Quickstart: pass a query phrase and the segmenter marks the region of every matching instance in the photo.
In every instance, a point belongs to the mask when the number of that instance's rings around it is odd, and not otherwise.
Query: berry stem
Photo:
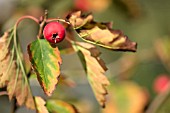
[[[39,32],[37,36],[37,38],[39,38],[40,40],[43,30],[45,24],[46,24],[48,13],[46,9],[45,11],[42,22],[39,24]]]
[[[74,41],[67,37],[65,39],[69,42],[71,43],[74,42]]]
[[[29,16],[24,16],[19,18],[16,23],[16,27],[18,27],[19,23],[23,20],[26,19],[30,19],[34,21],[38,24],[39,24],[39,20],[36,18],[32,16],[27,15]]]

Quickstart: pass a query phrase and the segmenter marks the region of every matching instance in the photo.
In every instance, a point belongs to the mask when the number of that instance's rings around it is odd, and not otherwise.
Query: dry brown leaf
[[[20,67],[15,59],[14,47],[9,47],[14,45],[11,44],[11,37],[9,37],[10,32],[5,32],[3,36],[0,39],[0,88],[7,86],[7,90],[10,101],[13,97],[16,97],[18,105],[23,105],[25,103],[29,103],[26,101],[32,101],[32,103],[30,104],[26,104],[27,107],[30,108],[34,109],[34,102],[33,98],[31,94],[31,92],[28,85],[29,85],[26,81],[23,75],[23,72],[21,72],[21,67]]]
[[[88,22],[89,22],[93,20],[93,16],[90,14],[86,15],[82,15],[81,11],[76,11],[78,12],[73,12],[71,13],[66,17],[75,29],[80,27],[84,25]]]
[[[68,22],[69,21],[76,31],[81,38],[86,41],[90,43],[95,44],[108,49],[120,51],[130,51],[135,52],[137,47],[137,43],[135,42],[130,41],[127,36],[123,34],[120,30],[116,30],[112,29],[112,25],[111,23],[95,22],[93,19],[93,18],[92,14],[87,14],[85,15],[80,12],[82,11],[76,11],[78,12],[74,12],[70,13],[67,17]]]
[[[3,33],[5,34],[0,38],[0,87],[5,87],[8,81],[8,77],[13,73],[13,69],[10,67],[13,67],[13,63],[9,61],[11,60],[11,54],[9,48],[9,46],[8,41],[9,43],[8,36],[8,32]],[[8,71],[3,71],[6,70]]]
[[[22,73],[20,69],[17,73],[16,71],[17,71],[16,69],[15,72],[12,74],[14,75],[9,77],[9,82],[7,86],[7,90],[9,97],[10,100],[15,96],[17,100],[18,105],[20,105],[20,106],[24,104],[25,103],[27,103],[26,106],[31,109],[34,109],[35,108],[34,103],[34,101],[29,88],[27,83],[25,81],[22,75]],[[31,101],[31,103],[29,102],[28,104],[28,101]]]
[[[37,110],[38,113],[49,113],[46,107],[45,106],[46,102],[40,97],[35,97],[35,99]]]
[[[9,42],[8,39],[8,32],[3,33],[5,34],[0,38],[0,61],[4,59],[9,52],[9,48],[8,50],[9,45],[6,44]]]
[[[106,86],[110,85],[109,84],[109,82],[107,78],[104,73],[105,73],[107,69],[102,59],[99,58],[100,53],[95,46],[92,45],[87,43],[81,42],[76,42],[75,49],[75,50],[80,51],[83,55],[84,58],[82,58],[83,64],[87,74],[87,77],[91,86],[93,90],[97,100],[102,107],[105,107],[105,100],[106,102],[105,96],[107,93]],[[81,56],[80,57],[81,59]]]

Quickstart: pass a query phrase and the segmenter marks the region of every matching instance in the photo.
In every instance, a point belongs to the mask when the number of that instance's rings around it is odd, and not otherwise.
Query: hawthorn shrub
[[[120,30],[112,29],[112,22],[96,22],[90,12],[85,14],[80,11],[75,11],[71,12],[67,15],[65,19],[57,18],[49,18],[46,10],[44,15],[38,19],[32,16],[27,15],[22,17],[18,19],[15,25],[11,29],[7,30],[4,34],[0,39],[0,88],[5,88],[5,91],[11,101],[14,97],[16,100],[16,104],[19,106],[23,105],[31,109],[35,109],[38,113],[59,112],[63,113],[64,112],[59,110],[64,110],[68,113],[74,113],[78,112],[76,108],[72,105],[60,100],[44,100],[40,97],[33,95],[30,86],[28,73],[34,71],[38,80],[40,85],[47,96],[51,96],[56,87],[56,85],[60,79],[62,75],[60,72],[60,67],[62,63],[62,59],[60,56],[60,51],[58,48],[58,44],[63,40],[67,41],[71,45],[70,50],[72,52],[77,52],[84,69],[86,73],[88,81],[99,104],[104,108],[105,107],[106,97],[104,97],[108,94],[107,87],[110,83],[105,74],[107,68],[104,62],[100,57],[101,52],[95,47],[98,46],[108,49],[112,51],[123,51],[135,52],[137,48],[137,43],[130,41],[128,37]],[[17,29],[21,21],[26,19],[30,19],[37,23],[39,27],[39,31],[37,35],[37,39],[29,44],[27,48],[29,59],[31,63],[29,72],[26,71],[23,55],[18,38],[18,34]],[[74,33],[76,33],[82,41],[79,41],[74,38]],[[56,109],[61,108],[63,109]]]

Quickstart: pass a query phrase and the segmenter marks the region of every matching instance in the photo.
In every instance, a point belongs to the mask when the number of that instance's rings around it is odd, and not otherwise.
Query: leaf
[[[110,90],[110,94],[109,92],[108,99],[109,101],[105,104],[108,106],[104,109],[102,109],[102,113],[143,113],[143,111],[148,102],[148,96],[144,89],[135,83],[130,81],[124,81],[122,82],[116,83],[112,83],[109,88]]]
[[[24,104],[25,101],[27,103],[27,100],[31,100],[32,102],[31,104],[25,104],[29,106],[29,108],[35,108],[31,105],[35,105],[32,103],[34,103],[33,98],[30,96],[28,95],[30,94],[29,90],[28,85],[24,82],[21,70],[15,69],[14,68],[13,76],[10,77],[9,80],[7,88],[8,93],[10,100],[11,100],[13,96],[16,96],[17,101],[20,106]]]
[[[38,113],[49,113],[45,105],[46,103],[41,97],[37,97],[36,95],[35,100]]]
[[[93,18],[92,14],[83,15],[80,10],[76,12],[73,12],[68,15],[67,18],[68,20],[74,28],[80,37],[84,40],[90,43],[95,44],[108,49],[120,51],[130,51],[135,52],[137,47],[137,43],[135,42],[130,41],[127,36],[124,35],[120,30],[116,30],[112,29],[112,25],[111,23],[95,22],[93,19]]]
[[[5,83],[8,81],[8,77],[13,73],[13,69],[10,67],[12,67],[12,63],[11,58],[12,60],[11,56],[12,57],[9,49],[9,45],[8,32],[3,33],[5,34],[0,38],[0,87],[4,87],[8,84]]]
[[[28,45],[28,51],[30,59],[30,60],[35,71],[37,75],[38,79],[39,82],[45,93],[49,96],[51,95],[54,90],[56,85],[58,82],[58,78],[60,74],[60,64],[62,63],[60,55],[58,48],[52,48],[50,44],[44,39],[37,39],[37,40]]]
[[[75,50],[78,51],[78,54],[81,60],[85,70],[87,74],[87,77],[95,95],[97,100],[102,107],[105,107],[105,100],[106,102],[105,96],[107,93],[106,86],[110,85],[108,80],[104,74],[107,69],[104,63],[99,57],[100,53],[96,47],[88,43],[80,42],[75,42],[74,47]]]
[[[48,100],[46,104],[46,106],[49,112],[52,113],[78,113],[77,109],[72,105],[67,103],[63,101],[57,100]]]
[[[14,38],[13,31],[9,32],[5,32],[4,34],[0,39],[0,88],[7,86],[7,90],[10,101],[13,97],[16,97],[18,105],[20,105],[20,106],[24,104],[29,108],[34,109],[34,102],[30,89],[25,73],[25,71],[23,68],[22,62],[18,55],[21,53],[14,53],[16,52],[18,48],[14,47],[13,36]]]

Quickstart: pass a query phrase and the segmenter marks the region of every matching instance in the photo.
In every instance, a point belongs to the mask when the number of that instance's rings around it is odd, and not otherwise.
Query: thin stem
[[[43,17],[43,21],[40,23],[39,28],[39,32],[37,36],[37,38],[39,38],[40,40],[43,30],[45,23],[46,25],[47,15],[48,13],[46,9],[45,12],[45,13]]]
[[[70,22],[67,21],[63,19],[58,18],[54,18],[50,19],[50,18],[46,20],[47,23],[55,21],[59,21],[67,24],[70,25]]]
[[[19,24],[22,20],[26,19],[30,19],[34,21],[38,24],[39,24],[39,20],[36,18],[32,16],[26,15],[28,16],[23,16],[17,20],[16,25],[17,28]]]
[[[164,102],[165,102],[170,95],[170,81],[167,85],[167,90],[164,92],[159,94],[153,101],[148,109],[145,113],[156,113]]]
[[[24,66],[22,62],[22,56],[21,58],[20,54],[17,44],[17,39],[16,34],[17,30],[16,32],[17,28],[17,23],[14,27],[14,32],[13,30],[14,34],[14,47],[16,51],[17,59],[22,72],[26,83],[28,85],[28,89],[32,96],[33,99],[33,97],[32,92],[30,87],[26,73]],[[34,99],[34,104],[36,105],[34,98],[33,101]]]
[[[65,37],[66,40],[71,43],[74,42],[74,41],[67,37]]]

